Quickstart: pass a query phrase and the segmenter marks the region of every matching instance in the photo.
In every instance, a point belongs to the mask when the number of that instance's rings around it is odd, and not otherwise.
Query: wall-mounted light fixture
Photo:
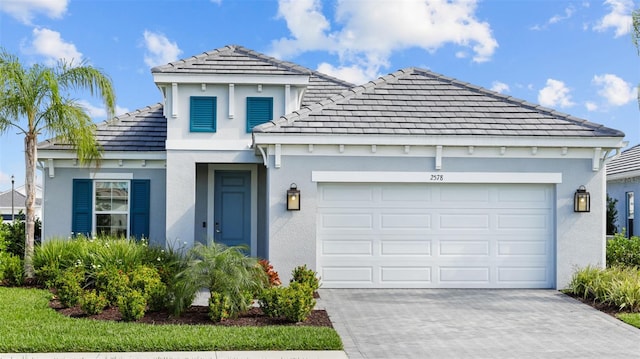
[[[287,210],[291,211],[300,210],[300,192],[297,188],[297,186],[295,183],[291,183],[290,187],[291,188],[287,190]]]
[[[585,185],[581,185],[576,191],[574,195],[574,212],[590,212],[590,193],[586,191]]]

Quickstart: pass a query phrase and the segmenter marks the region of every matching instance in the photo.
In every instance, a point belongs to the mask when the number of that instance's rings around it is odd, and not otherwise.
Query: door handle
[[[220,225],[219,222],[215,222],[215,227],[214,225],[215,231],[215,233],[221,233]]]

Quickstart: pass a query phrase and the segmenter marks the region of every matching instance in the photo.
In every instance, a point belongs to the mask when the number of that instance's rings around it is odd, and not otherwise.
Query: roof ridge
[[[131,111],[129,111],[114,117],[101,122],[96,125],[98,126],[110,126],[119,123],[123,119],[128,117],[132,117],[141,113],[151,111],[163,106],[159,101],[158,103],[151,105],[144,106]]]
[[[307,114],[331,104],[347,100],[367,90],[375,87],[383,83],[389,83],[394,82],[403,77],[410,75],[415,69],[411,66],[377,78],[363,84],[355,86],[340,93],[315,103],[305,106],[300,109],[284,115],[279,118],[258,126],[254,127],[254,131],[261,132],[270,128],[283,124],[285,125],[290,124],[301,118]]]
[[[453,85],[462,86],[466,88],[490,97],[502,100],[512,104],[516,105],[548,115],[559,119],[564,120],[585,126],[594,129],[610,129],[619,134],[623,132],[609,128],[602,124],[598,124],[585,119],[579,118],[567,113],[558,111],[548,107],[494,91],[481,86],[475,85],[449,77],[433,71],[419,68],[414,68],[414,71],[421,72],[426,75],[434,77],[440,80],[444,80]]]

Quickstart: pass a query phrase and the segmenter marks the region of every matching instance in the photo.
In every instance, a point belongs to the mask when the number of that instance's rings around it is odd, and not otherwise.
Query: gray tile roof
[[[310,76],[308,87],[304,94],[302,101],[303,106],[309,105],[341,92],[346,89],[352,88],[354,84],[327,75],[290,62],[280,60],[238,45],[228,45],[223,47],[194,56],[152,68],[151,73],[201,74],[242,75],[303,75]]]
[[[354,88],[271,122],[255,127],[254,132],[313,134],[374,134],[433,135],[514,136],[624,137],[622,132],[537,105],[421,69],[407,68]]]
[[[606,169],[607,175],[615,175],[627,173],[636,172],[640,170],[640,145],[636,145],[622,152],[620,156],[610,162],[606,165]]]
[[[309,76],[309,83],[302,99],[302,105],[306,106],[335,95],[354,86],[353,84],[289,62],[279,60],[237,45],[230,45],[189,58],[153,68],[153,73],[238,74],[301,75]],[[164,151],[166,138],[166,119],[163,115],[163,108],[161,104],[156,104],[117,117],[113,120],[98,125],[96,136],[105,151]],[[58,143],[54,140],[47,140],[39,144],[39,149],[49,150],[53,149],[68,150],[72,148],[68,145]]]
[[[13,191],[13,204],[16,210],[17,215],[17,209],[25,207],[26,200],[26,196],[16,191]],[[8,190],[0,194],[0,208],[11,208],[12,202],[11,203],[12,197],[12,191]],[[35,206],[40,206],[42,203],[42,198],[35,198]]]
[[[164,151],[167,134],[167,124],[166,119],[163,114],[163,107],[160,103],[118,116],[111,120],[98,124],[96,132],[96,139],[105,151]],[[68,150],[72,148],[67,144],[59,143],[55,139],[43,141],[37,147],[42,150]]]

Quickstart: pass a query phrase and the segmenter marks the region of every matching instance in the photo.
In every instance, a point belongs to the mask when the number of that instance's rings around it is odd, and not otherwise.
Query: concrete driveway
[[[493,358],[640,358],[640,330],[628,325],[560,293],[554,290],[539,290],[399,289],[321,289],[318,305],[327,309],[336,329],[342,337],[347,355],[352,359],[361,358]]]

